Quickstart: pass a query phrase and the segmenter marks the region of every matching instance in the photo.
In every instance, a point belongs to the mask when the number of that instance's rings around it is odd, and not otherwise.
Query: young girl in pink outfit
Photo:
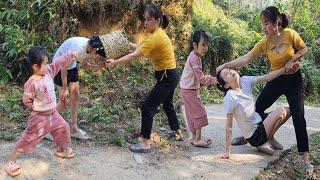
[[[208,50],[208,36],[205,31],[200,29],[194,32],[192,44],[193,48],[193,51],[191,51],[186,62],[181,78],[180,82],[181,94],[183,102],[185,106],[186,117],[189,129],[193,136],[192,137],[191,143],[197,147],[207,147],[212,143],[211,139],[207,138],[201,138],[201,133],[202,127],[208,126],[208,121],[206,111],[202,101],[199,95],[200,84],[207,85],[212,84],[216,84],[216,78],[209,75],[204,75],[202,71],[202,63],[200,58],[206,54]]]
[[[28,124],[17,143],[10,160],[5,168],[6,171],[9,175],[14,176],[19,175],[21,171],[20,165],[16,163],[17,158],[20,153],[31,153],[35,147],[44,137],[49,132],[53,137],[57,147],[56,156],[66,158],[72,158],[75,154],[71,147],[70,128],[68,124],[60,115],[56,110],[56,98],[53,81],[54,76],[59,72],[61,68],[69,65],[76,56],[76,53],[68,53],[61,56],[54,62],[48,65],[48,58],[46,53],[41,47],[33,47],[28,53],[27,57],[24,61],[23,68],[26,73],[31,75],[24,86],[23,102],[26,107],[32,111],[28,119]]]

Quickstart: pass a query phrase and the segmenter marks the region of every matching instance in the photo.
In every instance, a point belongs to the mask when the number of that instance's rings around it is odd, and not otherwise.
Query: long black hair
[[[97,54],[98,54],[104,58],[106,58],[106,56],[104,48],[102,43],[99,37],[98,36],[94,36],[90,38],[88,42],[88,44],[91,48],[95,49]]]
[[[223,92],[224,92],[224,96],[226,95],[227,91],[231,89],[229,86],[229,88],[225,88],[225,86],[226,82],[224,80],[221,76],[221,74],[222,70],[218,71],[218,72],[216,76],[218,83],[216,85],[219,90]]]
[[[156,5],[150,4],[152,5],[147,6],[144,12],[148,12],[150,15],[152,17],[156,19],[160,19],[160,25],[163,29],[167,28],[168,24],[169,26],[169,21],[167,16],[163,13],[160,10]]]
[[[273,6],[268,6],[270,7],[266,7],[265,9],[261,11],[260,15],[261,19],[262,17],[266,19],[268,21],[274,23],[278,20],[279,24],[277,24],[283,28],[284,28],[288,27],[289,21],[285,13],[280,13],[280,12],[277,7]]]
[[[22,70],[24,75],[26,79],[30,77],[33,73],[32,65],[36,64],[40,67],[43,62],[43,58],[48,56],[44,49],[39,46],[34,46],[36,47],[33,47],[28,51],[27,56],[23,61]]]

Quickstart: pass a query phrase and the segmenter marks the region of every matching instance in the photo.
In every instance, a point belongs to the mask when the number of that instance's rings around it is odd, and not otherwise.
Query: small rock
[[[167,130],[163,127],[160,127],[159,129],[160,131],[164,131]]]
[[[275,173],[280,174],[284,171],[283,170],[279,170]]]
[[[139,164],[142,164],[143,163],[143,159],[142,156],[136,153],[134,153],[133,158],[134,156],[134,160]]]

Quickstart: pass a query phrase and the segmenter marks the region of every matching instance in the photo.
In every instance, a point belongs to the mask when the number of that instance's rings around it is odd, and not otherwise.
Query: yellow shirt
[[[265,37],[261,40],[255,46],[251,51],[255,60],[256,58],[260,57],[262,54],[266,54],[267,58],[269,61],[271,65],[271,69],[274,70],[280,69],[280,68],[284,67],[287,62],[288,61],[294,56],[295,52],[295,50],[297,51],[306,47],[306,45],[297,32],[289,28],[285,28],[284,30],[283,28],[283,44],[282,48],[279,49],[279,52],[273,51],[274,48],[276,48],[276,44],[269,39]]]
[[[153,61],[155,68],[156,71],[161,71],[167,69],[175,69],[176,67],[176,62],[175,60],[173,47],[171,42],[165,31],[161,28],[157,28],[154,32],[147,37],[138,48],[142,54],[146,57],[150,57]]]

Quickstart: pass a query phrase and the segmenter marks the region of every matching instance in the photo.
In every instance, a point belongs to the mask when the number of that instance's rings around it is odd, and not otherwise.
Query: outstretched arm
[[[271,81],[276,78],[283,74],[285,71],[285,67],[282,68],[277,70],[272,71],[267,74],[260,76],[257,77],[257,83],[260,83],[267,82]]]
[[[217,81],[216,77],[212,77],[211,75],[204,75],[204,74],[201,68],[201,62],[199,58],[192,58],[189,60],[189,64],[190,66],[193,70],[195,76],[198,82],[201,82],[199,83],[205,85],[216,84],[217,82]]]
[[[233,114],[227,114],[226,132],[226,150],[224,154],[219,154],[217,157],[217,158],[222,159],[228,159],[230,157],[231,149],[232,133],[232,126],[233,118]]]
[[[88,58],[84,60],[81,65],[82,65],[83,68],[93,71],[97,71],[102,69],[105,68],[105,64],[104,61],[102,61],[98,64],[97,65],[93,64],[90,63],[91,58]]]
[[[251,51],[246,54],[232,61],[228,62],[225,63],[221,65],[216,68],[216,72],[218,72],[223,69],[228,68],[236,69],[244,66],[248,64],[254,60],[254,57]]]
[[[135,50],[135,51],[120,58],[115,60],[113,59],[108,59],[106,62],[109,69],[113,69],[116,65],[122,64],[129,63],[135,60],[138,60],[141,56],[142,58],[142,54],[138,48],[136,49]]]

